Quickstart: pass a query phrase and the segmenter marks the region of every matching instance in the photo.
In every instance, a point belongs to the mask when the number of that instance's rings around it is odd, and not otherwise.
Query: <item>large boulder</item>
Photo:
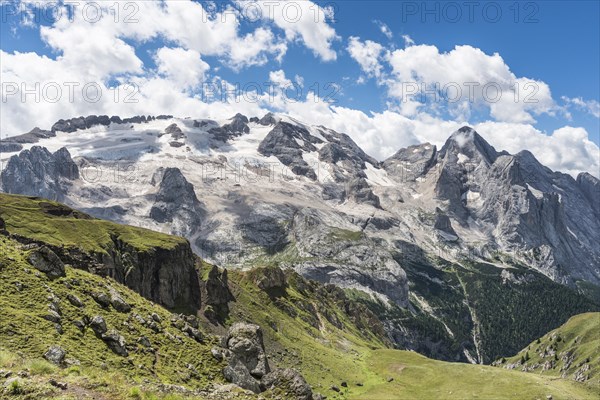
[[[107,333],[102,335],[101,338],[114,353],[121,356],[126,357],[128,356],[128,352],[126,348],[126,343],[124,337],[116,330],[112,329]]]
[[[286,392],[286,395],[297,400],[313,400],[313,395],[311,387],[306,381],[300,373],[292,369],[277,369],[265,375],[261,380],[261,385],[264,390],[267,390],[275,388]]]
[[[97,336],[101,336],[103,334],[107,331],[107,326],[105,321],[103,317],[101,316],[94,316],[90,322],[90,327],[94,332]]]
[[[270,267],[268,268],[259,268],[252,271],[253,279],[254,283],[263,291],[280,290],[284,289],[287,285],[286,278],[285,274],[283,270],[277,267]]]
[[[52,279],[65,276],[65,266],[59,257],[51,250],[45,246],[39,248],[31,251],[27,259],[30,264],[38,270],[46,274],[50,278]]]
[[[261,328],[257,325],[239,322],[232,325],[225,340],[226,347],[229,351],[230,356],[227,365],[223,371],[224,376],[228,381],[248,390],[258,393],[261,391],[260,383],[260,379],[271,371],[270,370],[264,346],[262,332]]]
[[[110,287],[109,289],[110,295],[110,302],[113,307],[116,310],[123,313],[127,313],[131,311],[131,307],[114,288]]]
[[[53,345],[44,353],[44,358],[50,362],[55,364],[58,365],[62,365],[64,361],[66,354],[65,350],[60,347],[61,346]]]

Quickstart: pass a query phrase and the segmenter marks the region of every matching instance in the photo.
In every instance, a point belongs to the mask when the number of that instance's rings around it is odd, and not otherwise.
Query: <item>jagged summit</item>
[[[449,137],[439,152],[443,158],[449,153],[458,156],[458,154],[462,154],[467,157],[482,158],[490,164],[491,164],[501,155],[508,155],[508,153],[504,151],[500,153],[472,128],[467,126],[463,126]]]

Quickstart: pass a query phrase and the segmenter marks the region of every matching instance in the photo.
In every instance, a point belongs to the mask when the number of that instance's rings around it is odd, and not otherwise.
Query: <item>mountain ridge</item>
[[[380,162],[370,157],[346,135],[323,127],[303,124],[287,116],[268,114],[261,118],[238,115],[221,121],[146,117],[124,124],[95,125],[70,132],[54,131],[55,135],[24,146],[24,150],[41,144],[55,151],[67,146],[79,176],[64,177],[47,167],[39,177],[31,170],[17,168],[14,150],[0,178],[3,190],[63,199],[67,204],[96,216],[168,233],[184,234],[197,255],[228,269],[247,269],[262,263],[292,269],[304,276],[349,290],[359,290],[387,307],[385,313],[388,333],[400,346],[412,343],[426,354],[441,358],[489,362],[502,353],[494,343],[477,335],[477,313],[489,306],[486,302],[466,308],[462,305],[478,285],[462,287],[465,277],[494,288],[502,299],[498,309],[506,311],[525,303],[528,295],[545,306],[539,309],[547,323],[560,324],[571,309],[564,303],[558,320],[548,314],[549,301],[532,292],[536,285],[524,284],[518,296],[505,296],[504,272],[521,274],[530,269],[533,281],[574,301],[600,284],[598,212],[590,200],[598,186],[596,178],[583,174],[580,180],[544,169],[530,154],[513,155],[497,151],[468,126],[455,132],[441,149],[428,144],[409,147]],[[518,344],[523,345],[542,331],[517,333],[521,319],[505,334],[520,336]],[[175,178],[167,197],[160,194],[166,170]],[[20,153],[31,164],[46,163],[37,152]],[[568,293],[548,282],[547,278],[569,287]],[[408,320],[414,325],[408,333],[399,321]],[[476,347],[486,349],[479,358],[475,353]],[[453,310],[447,302],[449,297],[459,309]],[[468,321],[463,327],[455,322],[458,318]],[[66,126],[79,126],[81,119]],[[491,330],[499,321],[489,321]],[[22,181],[33,183],[19,186]]]

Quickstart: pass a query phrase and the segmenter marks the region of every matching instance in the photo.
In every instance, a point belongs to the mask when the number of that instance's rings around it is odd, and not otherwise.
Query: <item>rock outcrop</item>
[[[224,342],[227,350],[229,351],[228,364],[223,371],[225,378],[229,381],[243,388],[257,393],[261,393],[260,379],[271,371],[270,370],[264,346],[262,331],[258,325],[243,323],[235,323],[229,330]]]
[[[52,345],[44,354],[44,358],[54,364],[61,366],[65,360],[66,352],[64,349],[57,345]]]
[[[221,273],[217,266],[212,266],[205,280],[201,282],[202,287],[201,291],[204,305],[204,315],[211,321],[215,323],[228,314],[229,310],[228,303],[234,299],[228,286],[228,276],[226,268]]]
[[[178,168],[167,168],[162,175],[162,179],[157,193],[154,198],[154,204],[150,212],[150,218],[159,223],[167,223],[171,224],[171,233],[183,236],[197,229],[201,224],[206,213],[205,212],[202,205],[196,196],[193,185],[189,183]]]
[[[267,157],[274,156],[278,158],[280,162],[289,168],[293,174],[304,176],[312,180],[316,180],[317,176],[313,166],[311,166],[303,159],[302,154],[305,152],[316,152],[318,148],[314,145],[324,142],[315,136],[311,135],[306,128],[285,122],[279,122],[260,144],[258,148],[259,153]]]
[[[213,355],[227,360],[227,365],[223,371],[226,380],[248,390],[258,393],[275,388],[283,392],[291,398],[302,400],[313,400],[313,393],[311,388],[300,373],[292,369],[278,369],[271,371],[267,358],[263,341],[262,329],[257,325],[239,322],[231,326],[224,340],[224,350],[213,349]]]
[[[28,262],[38,270],[46,274],[49,278],[53,279],[65,276],[65,268],[64,264],[56,254],[46,246],[42,246],[42,247],[32,250],[28,256]]]
[[[230,119],[231,122],[219,127],[216,127],[209,129],[208,133],[216,140],[220,142],[225,143],[234,138],[249,133],[250,130],[248,126],[249,121],[247,117],[239,113]]]
[[[267,268],[256,268],[250,272],[253,276],[253,280],[257,287],[264,291],[281,290],[285,289],[287,285],[286,277],[284,271],[279,268],[275,267],[271,267]]]
[[[416,145],[401,149],[382,163],[383,168],[387,171],[389,175],[399,182],[414,181],[428,172],[435,163],[437,152],[437,147],[428,143],[423,144]]]
[[[275,388],[285,392],[286,395],[298,400],[313,400],[313,394],[312,389],[301,374],[295,370],[287,368],[288,369],[277,369],[263,376],[260,383],[264,390],[267,390]]]
[[[189,310],[193,313],[200,308],[200,289],[198,275],[194,267],[195,257],[188,243],[183,243],[170,248],[163,248],[157,247],[147,251],[140,251],[130,244],[121,240],[114,238],[114,247],[110,249],[108,255],[102,256],[102,264],[97,273],[105,274],[124,284],[143,296],[168,308]],[[111,304],[124,310],[128,308],[127,304],[122,304],[113,297]]]
[[[11,156],[6,167],[0,175],[1,186],[5,193],[22,194],[47,198],[53,200],[62,200],[72,181],[79,177],[79,170],[66,148],[62,148],[54,153],[50,153],[46,148],[34,146],[29,150],[22,151],[19,155]]]

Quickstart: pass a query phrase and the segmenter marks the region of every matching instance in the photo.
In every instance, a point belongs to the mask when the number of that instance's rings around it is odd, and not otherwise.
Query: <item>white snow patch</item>
[[[366,164],[365,174],[367,175],[367,179],[368,183],[381,186],[386,187],[394,186],[394,183],[389,179],[385,170],[376,168],[371,164],[367,162]]]
[[[577,239],[578,239],[577,235],[574,233],[573,232],[568,226],[567,228],[568,232]]]
[[[527,187],[530,192],[538,199],[542,199],[543,197],[543,192],[539,190],[532,187],[531,185],[527,184]]]
[[[458,163],[461,164],[466,162],[470,160],[470,158],[462,153],[459,153],[458,156]]]

